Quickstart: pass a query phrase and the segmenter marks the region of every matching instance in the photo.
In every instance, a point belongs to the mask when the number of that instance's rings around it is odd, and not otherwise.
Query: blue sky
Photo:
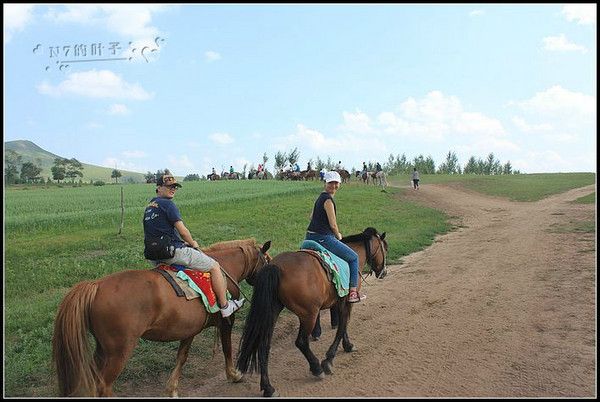
[[[463,167],[470,156],[483,159],[490,153],[524,173],[596,171],[596,5],[415,4],[379,5],[332,4],[180,5],[30,5],[4,4],[4,141],[27,139],[55,154],[93,164],[143,173],[168,168],[177,175],[205,174],[234,166],[237,171],[260,163],[265,152],[269,158],[266,167],[272,171],[275,153],[298,149],[303,170],[310,159],[340,161],[348,169],[369,161],[385,163],[390,155],[431,156],[438,166],[449,151],[454,151]]]

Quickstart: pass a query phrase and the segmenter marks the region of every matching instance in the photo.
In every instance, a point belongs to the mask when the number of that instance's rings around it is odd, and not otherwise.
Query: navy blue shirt
[[[186,245],[173,225],[178,221],[182,220],[181,215],[176,205],[172,200],[167,198],[154,197],[145,209],[143,222],[145,239],[155,238],[167,235],[171,238],[173,247],[180,248]]]
[[[316,201],[313,209],[312,218],[307,230],[313,232],[324,235],[334,235],[332,228],[330,226],[326,211],[324,207],[325,201],[329,199],[333,202],[334,210],[336,212],[336,207],[335,202],[330,194],[326,192],[322,192]]]

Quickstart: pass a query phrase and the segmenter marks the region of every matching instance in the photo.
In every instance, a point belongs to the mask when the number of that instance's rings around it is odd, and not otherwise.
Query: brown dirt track
[[[595,221],[595,205],[569,203],[596,190],[594,185],[574,190],[531,203],[513,202],[468,191],[458,186],[422,185],[419,191],[408,191],[402,199],[421,202],[449,213],[459,229],[438,238],[430,248],[403,258],[401,265],[389,266],[389,276],[380,281],[370,277],[364,289],[369,298],[354,307],[349,329],[350,338],[358,350],[352,354],[339,351],[334,361],[334,373],[320,381],[310,374],[306,360],[294,345],[298,325],[296,317],[288,314],[279,318],[270,355],[269,371],[272,384],[282,397],[592,397],[597,396],[596,375],[596,264],[595,234],[576,230],[578,222]],[[179,396],[184,397],[259,397],[259,374],[247,375],[243,383],[226,383],[222,353],[218,354],[206,363],[205,377],[181,378]],[[321,360],[335,335],[329,324],[329,315],[325,310],[322,314],[323,334],[320,341],[311,343],[311,348]],[[155,396],[162,394],[167,380],[161,378],[151,387],[137,388],[127,384],[120,395]],[[238,335],[233,341],[237,353]]]

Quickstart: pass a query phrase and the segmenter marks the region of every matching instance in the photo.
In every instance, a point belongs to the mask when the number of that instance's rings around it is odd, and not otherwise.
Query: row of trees
[[[509,160],[503,164],[497,159],[493,153],[490,153],[485,160],[471,156],[463,168],[459,163],[457,155],[453,151],[449,151],[444,162],[439,165],[437,169],[431,155],[426,158],[421,155],[417,156],[411,161],[407,161],[406,157],[403,153],[402,156],[390,154],[387,163],[383,164],[383,169],[389,174],[406,174],[411,172],[415,167],[420,173],[427,174],[465,174],[488,175],[513,174],[520,174],[520,171],[514,170]]]

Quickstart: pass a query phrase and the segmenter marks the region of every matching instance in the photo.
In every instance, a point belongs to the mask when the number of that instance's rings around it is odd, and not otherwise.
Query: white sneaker
[[[228,301],[228,304],[224,307],[220,309],[222,317],[228,317],[240,308],[242,307],[245,300],[244,298],[243,298],[239,300],[235,300],[233,299]]]

